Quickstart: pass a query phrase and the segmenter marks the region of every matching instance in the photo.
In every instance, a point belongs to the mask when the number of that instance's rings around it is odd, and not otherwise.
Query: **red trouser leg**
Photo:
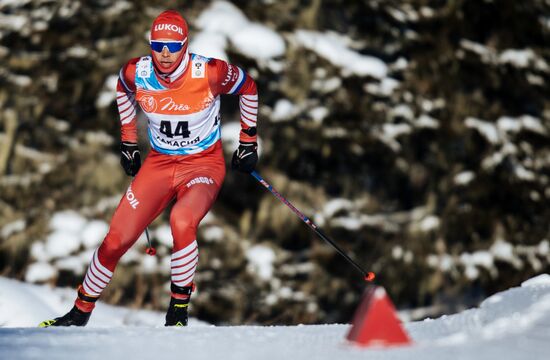
[[[109,231],[103,242],[95,252],[82,284],[82,289],[88,295],[98,297],[109,282],[119,259],[136,241],[143,232],[148,224],[158,216],[176,194],[173,184],[174,162],[172,158],[160,155],[152,152],[146,159],[143,165],[123,196],[112,218]],[[91,311],[92,305],[87,306],[77,299],[76,305],[84,311]]]
[[[186,191],[178,200],[171,211],[170,221],[174,243],[173,248],[171,266],[171,281],[176,285],[182,287],[191,285],[198,262],[198,247],[196,239],[197,228],[199,223],[209,210],[214,202],[218,192],[219,187],[214,184],[210,185],[199,184]]]
[[[170,215],[170,224],[174,241],[174,245],[172,250],[171,275],[172,284],[181,287],[188,286],[192,284],[198,262],[197,227],[202,219],[213,205],[225,177],[225,164],[221,146],[217,146],[217,150],[199,158],[182,158],[175,174],[175,178],[177,185],[177,200]],[[171,295],[177,297],[176,293]]]
[[[213,205],[222,184],[225,174],[225,165],[221,156],[212,156],[194,160],[191,165],[184,162],[179,166],[176,176],[178,178],[177,201],[173,207],[170,218],[170,223],[174,242],[171,263],[171,280],[174,285],[181,287],[190,286],[193,281],[194,274],[198,263],[198,247],[196,239],[197,228],[200,222]],[[176,293],[172,295],[177,297]]]

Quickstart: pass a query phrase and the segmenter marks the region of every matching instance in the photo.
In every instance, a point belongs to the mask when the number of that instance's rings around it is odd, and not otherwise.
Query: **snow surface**
[[[35,327],[39,322],[65,312],[69,309],[74,297],[74,289],[52,289],[47,286],[32,285],[0,277],[0,359],[21,359],[44,358],[67,359],[93,359],[101,358],[112,359],[130,356],[134,359],[168,358],[211,359],[308,359],[323,360],[346,359],[420,359],[424,360],[455,359],[547,359],[550,351],[550,275],[543,274],[524,282],[521,286],[494,295],[483,301],[479,307],[453,315],[403,324],[415,343],[411,346],[396,348],[362,348],[351,344],[345,340],[350,324],[336,324],[285,326],[210,326],[193,318],[187,328],[163,328],[163,313],[115,307],[99,303],[87,328],[55,328],[41,329]]]

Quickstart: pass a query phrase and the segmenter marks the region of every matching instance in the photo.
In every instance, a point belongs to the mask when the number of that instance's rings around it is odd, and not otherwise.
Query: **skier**
[[[86,326],[98,298],[111,279],[119,259],[136,241],[150,223],[163,211],[170,201],[175,200],[170,216],[173,245],[171,260],[171,300],[167,311],[165,326],[186,326],[188,321],[187,309],[194,286],[193,280],[198,261],[197,227],[214,203],[225,176],[225,166],[220,138],[220,94],[238,94],[240,98],[240,110],[241,130],[239,135],[240,145],[232,156],[231,168],[247,173],[254,169],[258,159],[256,128],[258,96],[255,81],[240,68],[221,60],[205,57],[188,52],[188,26],[183,17],[175,10],[163,11],[154,21],[150,31],[151,55],[131,59],[120,70],[117,88],[117,101],[121,125],[121,164],[127,174],[135,177],[122,198],[112,218],[108,234],[94,254],[83,281],[78,288],[74,306],[66,315],[41,323],[40,327],[57,326]],[[148,133],[151,150],[142,166],[137,141],[137,103],[148,118]]]

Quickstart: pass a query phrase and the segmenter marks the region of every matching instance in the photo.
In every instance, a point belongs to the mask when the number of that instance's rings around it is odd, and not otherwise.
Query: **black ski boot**
[[[68,313],[61,317],[56,318],[52,320],[46,320],[39,324],[39,327],[62,326],[84,326],[88,323],[91,313],[92,312],[84,312],[80,310],[75,306],[68,312]]]
[[[187,326],[188,322],[188,307],[190,299],[191,294],[193,290],[193,286],[185,287],[179,287],[171,283],[171,288],[172,294],[176,294],[185,297],[183,298],[175,298],[173,295],[171,298],[168,310],[167,310],[165,326],[171,326],[182,327]]]
[[[94,296],[87,295],[84,290],[81,284],[77,291],[77,298],[73,307],[68,313],[61,317],[56,318],[52,320],[46,320],[39,324],[39,327],[62,326],[85,326],[88,322],[91,315],[91,311],[94,307],[94,303],[98,300],[98,297]],[[84,308],[88,308],[91,310],[89,312],[81,311],[76,305],[77,303],[81,304]]]

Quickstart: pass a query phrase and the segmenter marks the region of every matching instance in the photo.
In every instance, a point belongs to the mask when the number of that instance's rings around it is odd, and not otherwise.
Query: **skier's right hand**
[[[127,175],[131,176],[135,176],[138,172],[140,168],[141,164],[140,152],[137,144],[135,143],[122,142],[120,146],[121,156],[120,164],[124,169]]]

